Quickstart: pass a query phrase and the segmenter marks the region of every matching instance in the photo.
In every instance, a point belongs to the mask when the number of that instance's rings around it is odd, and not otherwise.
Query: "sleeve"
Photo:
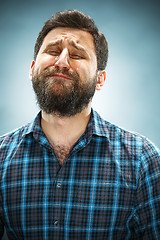
[[[136,207],[135,216],[138,222],[136,231],[141,238],[142,239],[150,239],[155,240],[153,239],[160,240],[160,150],[158,149],[152,144],[147,140],[144,143],[142,151],[140,167],[139,172],[138,186],[136,194],[136,200],[137,204]]]
[[[2,239],[4,232],[4,225],[2,219],[2,215],[3,211],[2,204],[1,189],[0,190],[0,239]],[[4,138],[0,137],[0,187],[1,185],[1,179],[2,165],[1,158],[2,160],[2,155],[1,146],[3,139]]]

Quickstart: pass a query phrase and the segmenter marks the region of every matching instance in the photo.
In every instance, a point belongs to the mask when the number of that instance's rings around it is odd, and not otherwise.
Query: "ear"
[[[35,63],[34,60],[33,60],[31,64],[31,66],[29,72],[29,78],[32,82],[32,77],[33,67]]]
[[[96,86],[96,90],[101,90],[105,82],[106,78],[106,71],[104,70],[102,70],[98,72],[98,78]]]

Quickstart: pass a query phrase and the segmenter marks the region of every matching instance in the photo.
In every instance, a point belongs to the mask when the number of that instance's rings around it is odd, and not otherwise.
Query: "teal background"
[[[0,1],[0,88],[0,135],[10,131],[32,120],[39,110],[36,105],[36,101],[28,75],[30,66],[33,56],[33,49],[38,34],[45,21],[55,12],[68,9],[75,8],[91,16],[99,28],[105,35],[109,44],[109,59],[107,69],[107,81],[102,91],[97,92],[93,100],[93,106],[101,115],[105,119],[128,130],[135,131],[147,137],[153,142],[160,147],[160,142],[159,138],[160,132],[160,66],[160,5],[158,1],[109,0],[82,1],[68,0],[56,1],[52,0],[42,1],[29,1],[6,1]]]
[[[93,100],[93,106],[105,119],[114,123],[126,129],[138,132],[147,137],[158,146],[160,147],[160,64],[160,5],[159,1],[151,0],[150,1],[144,0],[101,0],[89,1],[83,0],[79,1],[71,0],[52,1],[48,0],[44,1],[33,1],[1,0],[0,3],[0,135],[19,127],[31,120],[39,110],[35,102],[35,97],[28,76],[30,66],[33,56],[33,49],[38,34],[45,21],[54,13],[58,11],[75,8],[91,16],[94,20],[99,28],[105,35],[109,44],[109,61],[106,69],[107,73],[107,80],[105,86],[101,92],[97,92]],[[7,239],[6,234],[3,239]]]

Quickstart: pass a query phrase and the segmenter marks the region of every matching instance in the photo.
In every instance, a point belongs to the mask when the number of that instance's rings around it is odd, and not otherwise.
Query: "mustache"
[[[69,70],[65,69],[61,70],[57,68],[53,67],[49,67],[43,70],[43,77],[49,77],[50,75],[57,74],[63,74],[73,79],[79,79],[79,77],[78,73],[74,72],[70,72]]]

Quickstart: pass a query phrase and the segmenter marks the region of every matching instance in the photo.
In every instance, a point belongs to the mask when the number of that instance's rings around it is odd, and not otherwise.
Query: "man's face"
[[[93,38],[91,34],[85,31],[69,28],[59,28],[52,29],[45,37],[36,59],[33,63],[32,74],[32,81],[34,90],[37,96],[37,99],[41,109],[48,113],[48,114],[57,113],[61,116],[72,116],[82,111],[90,103],[95,91],[97,80],[97,60]]]

